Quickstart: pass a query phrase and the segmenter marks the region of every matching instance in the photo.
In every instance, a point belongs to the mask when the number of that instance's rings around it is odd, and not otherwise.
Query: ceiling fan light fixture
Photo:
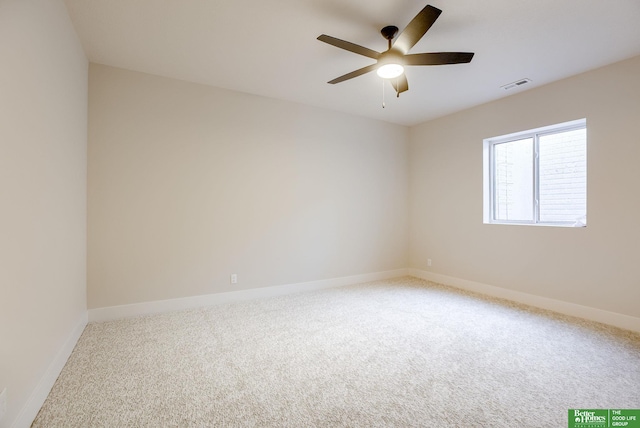
[[[402,65],[394,63],[390,63],[380,66],[377,70],[377,74],[382,78],[389,79],[398,77],[404,73],[404,68]]]

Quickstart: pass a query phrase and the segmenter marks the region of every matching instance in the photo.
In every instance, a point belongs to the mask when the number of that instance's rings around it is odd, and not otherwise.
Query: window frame
[[[540,221],[540,192],[539,153],[539,141],[542,136],[557,134],[582,129],[587,130],[585,118],[510,134],[484,139],[483,142],[483,223],[488,224],[519,225],[576,227],[575,222],[559,221]],[[533,164],[533,207],[532,220],[504,220],[496,218],[497,204],[495,178],[496,174],[495,155],[495,145],[532,138],[533,150],[532,160]]]

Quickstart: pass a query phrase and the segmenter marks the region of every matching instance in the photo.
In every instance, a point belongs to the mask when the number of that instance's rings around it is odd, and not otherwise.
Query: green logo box
[[[640,428],[640,409],[569,409],[568,414],[568,428],[611,428],[615,427],[634,428]]]

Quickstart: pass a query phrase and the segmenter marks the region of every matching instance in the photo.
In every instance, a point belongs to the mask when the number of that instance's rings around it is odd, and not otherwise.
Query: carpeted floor
[[[568,408],[640,408],[640,335],[597,324],[482,297],[410,277],[296,295],[88,325],[34,423],[33,427],[476,427],[566,427]]]

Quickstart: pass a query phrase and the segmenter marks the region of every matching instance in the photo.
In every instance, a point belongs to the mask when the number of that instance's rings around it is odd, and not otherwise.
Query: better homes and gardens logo
[[[640,428],[640,409],[569,409],[568,414],[568,428],[610,428],[615,427],[636,428]]]

